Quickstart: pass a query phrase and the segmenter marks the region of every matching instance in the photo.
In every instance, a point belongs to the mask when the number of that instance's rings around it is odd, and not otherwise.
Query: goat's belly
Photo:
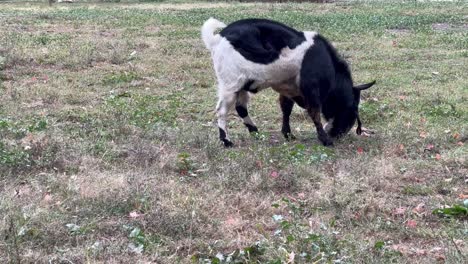
[[[295,98],[299,97],[303,97],[298,85],[297,84],[295,80],[297,78],[292,78],[282,83],[270,84],[271,88],[282,95],[292,99]]]
[[[254,65],[247,70],[244,70],[244,74],[250,79],[257,80],[258,83],[264,83],[275,84],[284,82],[298,75],[300,71],[301,64],[299,60],[285,60],[281,62],[281,58],[280,61],[276,63],[266,65],[262,65],[258,64]]]

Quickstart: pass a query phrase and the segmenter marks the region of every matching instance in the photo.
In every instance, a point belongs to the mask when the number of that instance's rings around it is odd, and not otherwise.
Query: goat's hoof
[[[252,133],[258,132],[258,128],[256,126],[248,124],[245,124],[245,125],[248,129],[249,132]]]
[[[222,139],[224,146],[224,147],[229,148],[233,147],[234,145],[232,142],[226,139],[224,139],[223,141]]]
[[[283,133],[285,139],[288,141],[296,140],[296,138],[293,134],[289,133]]]
[[[319,139],[325,147],[326,146],[333,146],[333,142],[329,137],[325,137],[323,138],[319,138]]]

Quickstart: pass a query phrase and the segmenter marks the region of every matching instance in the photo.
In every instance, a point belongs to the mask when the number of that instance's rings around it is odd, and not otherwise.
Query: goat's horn
[[[375,84],[376,82],[375,80],[369,83],[356,86],[352,87],[355,89],[358,90],[362,91],[360,90],[365,90],[369,88]]]

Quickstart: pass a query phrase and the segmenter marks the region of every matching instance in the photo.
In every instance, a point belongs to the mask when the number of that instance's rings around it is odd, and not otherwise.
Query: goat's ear
[[[376,82],[375,80],[369,83],[356,86],[353,87],[353,89],[361,91],[361,90],[365,90],[373,86]]]

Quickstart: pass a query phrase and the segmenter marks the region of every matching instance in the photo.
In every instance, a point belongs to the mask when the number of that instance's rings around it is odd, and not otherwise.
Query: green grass
[[[300,3],[264,4],[190,2],[174,4],[166,0],[162,3],[127,3],[59,4],[49,7],[44,3],[0,3],[0,216],[0,263],[59,262],[89,263],[137,262],[174,263],[220,263],[220,259],[238,263],[284,263],[293,258],[298,263],[430,263],[437,262],[464,263],[468,249],[466,241],[466,156],[468,67],[466,2],[358,1],[323,4]],[[225,150],[219,142],[215,123],[216,85],[210,57],[200,38],[199,28],[208,17],[215,17],[227,23],[252,16],[274,19],[303,30],[316,30],[331,40],[350,64],[356,84],[377,79],[376,86],[362,94],[361,115],[364,126],[377,131],[368,138],[351,133],[328,149],[319,144],[312,124],[302,110],[294,108],[291,126],[297,140],[285,141],[280,133],[281,117],[276,94],[268,90],[253,96],[249,111],[261,131],[253,138],[233,113],[230,119],[230,134],[237,147]]]

